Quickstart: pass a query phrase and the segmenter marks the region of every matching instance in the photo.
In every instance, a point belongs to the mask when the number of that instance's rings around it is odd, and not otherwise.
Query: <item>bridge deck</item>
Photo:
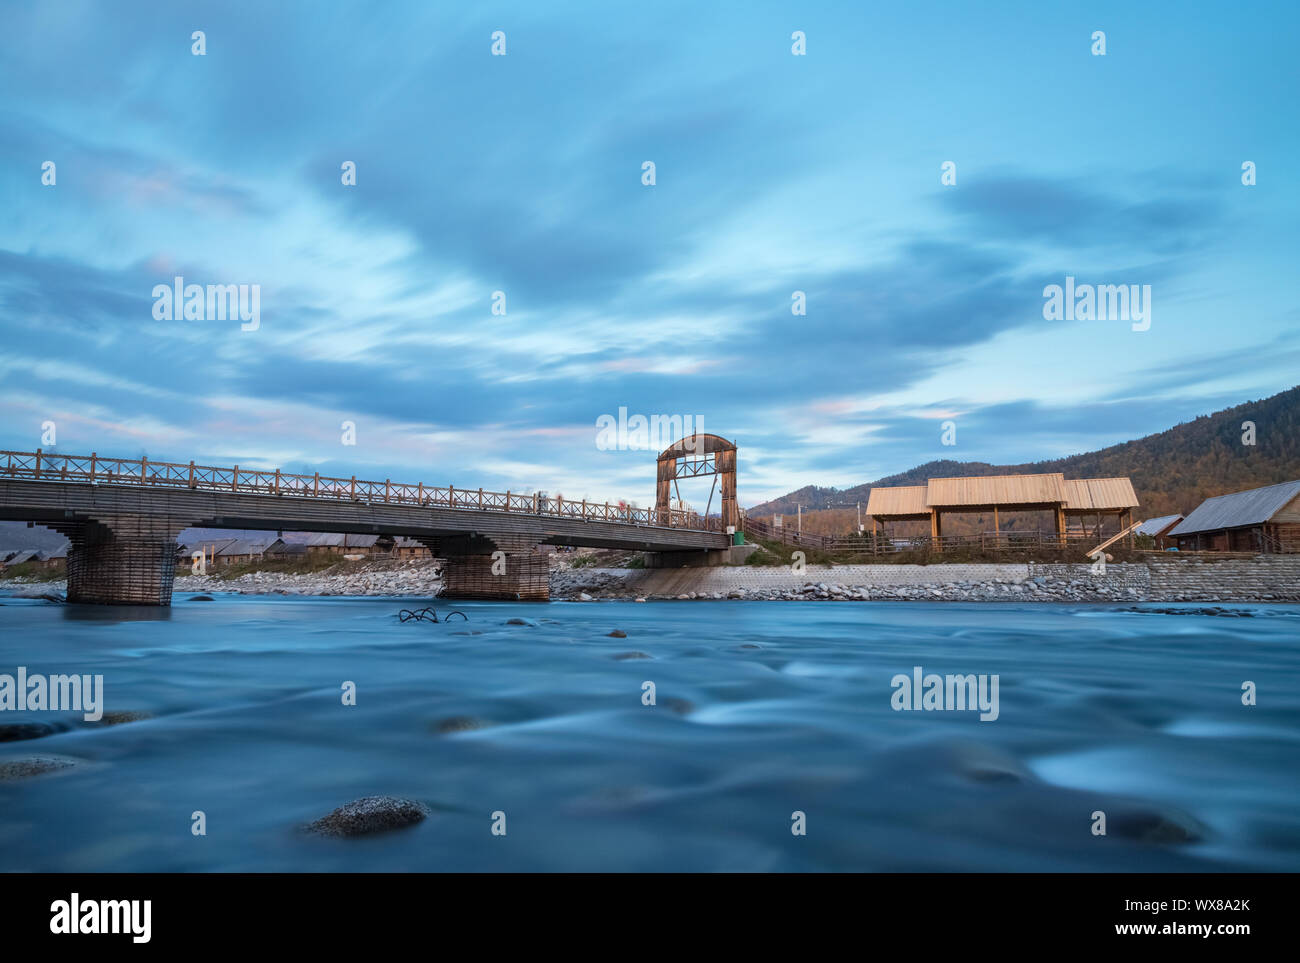
[[[0,452],[0,519],[66,524],[107,515],[140,514],[181,519],[192,526],[402,535],[430,539],[469,535],[553,544],[656,551],[724,548],[730,540],[717,529],[720,522],[691,513],[569,501],[536,495],[436,487],[240,469],[83,456],[52,455],[40,452]]]

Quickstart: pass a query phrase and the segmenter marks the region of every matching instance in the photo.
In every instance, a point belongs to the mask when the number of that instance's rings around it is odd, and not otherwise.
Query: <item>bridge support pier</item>
[[[134,515],[114,515],[77,522],[51,525],[69,539],[67,570],[68,583],[67,602],[72,603],[169,606],[171,602],[178,534],[189,522],[162,516]]]
[[[547,556],[534,552],[536,542],[525,538],[467,536],[440,540],[430,550],[443,559],[442,574],[443,588],[439,596],[446,598],[549,601],[549,568]]]

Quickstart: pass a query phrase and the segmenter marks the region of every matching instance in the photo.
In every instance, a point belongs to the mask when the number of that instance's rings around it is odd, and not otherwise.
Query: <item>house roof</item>
[[[317,533],[306,543],[312,547],[329,547],[368,548],[373,547],[380,537],[376,535],[330,533]]]
[[[928,517],[929,509],[926,503],[927,486],[874,487],[870,490],[867,508],[867,514],[877,518]]]
[[[220,556],[245,555],[260,555],[277,540],[234,539],[216,550],[215,555]]]
[[[14,552],[4,559],[4,564],[7,566],[20,564],[37,559],[40,554],[34,550],[26,550]]]
[[[938,508],[1064,503],[1067,499],[1064,479],[1061,473],[1042,474],[977,476],[950,478],[930,478],[927,487],[927,505]]]
[[[193,538],[179,545],[179,549],[188,552],[197,551],[201,549],[211,554],[222,554],[225,548],[232,543],[239,540],[234,538]]]
[[[1137,507],[1139,503],[1130,479],[1126,477],[1112,477],[1065,480],[1066,500],[1065,510],[1069,512],[1110,511]]]
[[[1180,514],[1174,514],[1146,520],[1135,530],[1133,534],[1155,536],[1161,534],[1185,517]]]
[[[1177,536],[1248,526],[1266,522],[1291,501],[1300,494],[1300,479],[1278,484],[1214,497],[1205,500],[1169,534]]]
[[[926,518],[932,510],[976,509],[1003,506],[1010,508],[1059,505],[1068,513],[1112,511],[1137,507],[1138,501],[1130,480],[1125,477],[1065,480],[1062,473],[977,476],[929,479],[926,486],[872,487],[866,512],[873,517],[891,519]]]

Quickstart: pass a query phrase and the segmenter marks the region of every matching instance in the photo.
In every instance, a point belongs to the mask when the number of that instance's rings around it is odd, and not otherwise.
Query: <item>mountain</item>
[[[15,521],[0,521],[0,557],[14,551],[26,551],[31,550],[47,552],[63,548],[67,545],[67,539],[57,532],[41,526],[27,527],[27,522]]]
[[[10,551],[29,550],[49,551],[67,547],[67,539],[56,531],[40,526],[28,528],[26,522],[0,521],[0,556]],[[203,528],[187,528],[181,532],[178,541],[183,544],[190,540],[201,539],[217,540],[235,538],[257,541],[268,541],[277,537],[276,531]],[[283,539],[286,543],[305,542],[310,538],[310,533],[284,532]]]
[[[1266,399],[1246,403],[1178,425],[1162,432],[1092,452],[1028,464],[994,465],[982,462],[932,461],[898,474],[842,490],[809,486],[748,509],[749,515],[794,514],[800,504],[806,519],[810,511],[828,510],[834,502],[842,513],[844,503],[862,502],[864,509],[872,486],[923,485],[928,478],[973,475],[1063,472],[1067,478],[1123,476],[1131,477],[1140,503],[1137,518],[1189,512],[1207,497],[1300,478],[1300,385]],[[1256,427],[1256,445],[1242,444],[1242,422],[1253,421]]]

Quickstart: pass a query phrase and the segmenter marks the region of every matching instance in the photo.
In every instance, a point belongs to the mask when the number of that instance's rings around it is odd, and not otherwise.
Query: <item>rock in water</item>
[[[449,734],[468,731],[472,731],[484,728],[487,723],[469,716],[453,716],[442,719],[435,723],[434,728],[441,734]]]
[[[617,638],[627,638],[625,631],[615,629],[609,633],[608,632],[608,637]]]
[[[205,594],[195,595],[196,596],[191,597],[190,601],[214,601],[214,597]]]
[[[145,720],[153,718],[153,714],[147,711],[131,710],[104,712],[99,722],[103,726],[111,726]]]
[[[6,760],[0,763],[0,783],[21,780],[69,768],[77,765],[81,761],[67,757],[48,755],[33,755]]]
[[[369,796],[350,802],[306,826],[306,831],[333,837],[352,837],[388,831],[406,827],[422,821],[430,812],[423,804],[410,800],[387,796]]]
[[[59,727],[48,723],[32,722],[34,723],[16,723],[0,725],[0,742],[17,741],[41,738],[62,731]]]
[[[1160,810],[1141,808],[1128,808],[1108,813],[1107,824],[1108,832],[1113,835],[1142,842],[1161,844],[1199,842],[1207,836],[1207,830],[1199,821],[1183,812],[1170,808]]]

